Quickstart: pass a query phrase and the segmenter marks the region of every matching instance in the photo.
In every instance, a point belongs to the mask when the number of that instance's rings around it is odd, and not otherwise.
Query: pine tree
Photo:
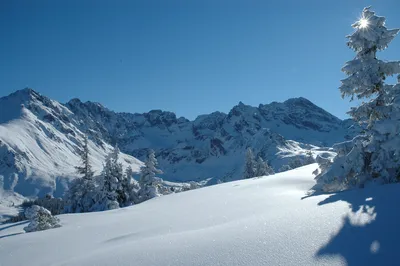
[[[25,211],[25,217],[31,222],[23,229],[27,232],[30,232],[47,230],[53,228],[61,227],[59,220],[57,217],[52,216],[51,212],[45,208],[37,205],[34,205],[30,207]]]
[[[274,174],[274,170],[269,166],[267,162],[266,162],[260,157],[258,157],[256,164],[256,169],[255,176],[259,177],[260,176],[266,176]]]
[[[103,168],[100,188],[97,197],[97,203],[96,210],[102,211],[103,210],[107,210],[119,208],[121,204],[125,200],[125,196],[124,192],[122,188],[123,173],[122,164],[118,163],[119,157],[119,150],[118,146],[115,146],[112,152],[107,156],[105,164]]]
[[[117,189],[116,187],[117,200],[121,208],[127,204],[129,196],[128,195],[128,190],[126,177],[123,172],[123,168],[121,163],[119,163],[119,157],[120,151],[118,146],[117,144],[114,148],[113,152],[111,154],[111,161],[112,165],[113,173],[117,180]]]
[[[90,162],[89,157],[90,155],[87,136],[85,136],[84,139],[83,149],[80,151],[81,161],[81,165],[76,167],[77,173],[78,174],[83,176],[80,178],[76,178],[69,183],[69,188],[64,196],[66,204],[65,207],[65,212],[88,212],[92,207],[95,203],[95,182],[93,178],[94,174]]]
[[[278,172],[283,172],[288,171],[293,169],[287,164],[284,164],[286,165],[282,165],[279,169]]]
[[[296,157],[292,159],[289,164],[290,168],[291,169],[295,169],[303,166],[305,164],[300,160],[301,159]]]
[[[125,172],[126,179],[125,179],[127,183],[125,186],[127,187],[127,191],[129,196],[129,204],[136,204],[140,202],[139,199],[139,194],[138,196],[140,185],[139,187],[139,183],[133,178],[133,174],[134,174],[131,166],[128,166]]]
[[[161,179],[156,177],[156,174],[162,174],[163,172],[157,168],[158,164],[154,151],[150,150],[148,154],[147,160],[145,161],[145,165],[141,167],[141,174],[139,182],[140,187],[139,196],[141,201],[143,201],[159,196],[160,194]]]
[[[349,76],[342,81],[340,89],[343,97],[357,98],[365,101],[360,106],[351,109],[349,113],[355,121],[365,126],[365,133],[355,138],[350,142],[335,145],[337,155],[332,163],[327,159],[319,158],[322,172],[316,178],[318,183],[317,187],[327,191],[343,190],[353,186],[363,186],[366,182],[378,178],[382,183],[393,182],[398,171],[400,159],[398,149],[400,142],[398,134],[399,130],[399,105],[400,93],[396,86],[385,84],[385,77],[400,73],[400,62],[388,62],[377,59],[377,52],[385,49],[398,33],[399,29],[388,30],[385,26],[385,18],[376,16],[374,12],[368,7],[363,10],[362,18],[352,25],[355,29],[354,33],[348,37],[348,46],[356,52],[356,57],[345,65],[342,70]]]
[[[306,157],[304,161],[304,165],[306,165],[315,163],[315,159],[314,158],[311,150],[310,150],[306,152]]]
[[[93,178],[94,173],[92,170],[92,168],[89,159],[90,154],[89,149],[88,142],[88,138],[85,134],[84,141],[83,149],[81,151],[80,149],[81,165],[76,167],[77,172],[79,174],[83,176],[81,177],[88,180]]]
[[[252,149],[249,147],[246,152],[245,163],[245,167],[244,171],[243,178],[246,179],[252,178],[256,176],[256,171],[257,167],[254,155]]]

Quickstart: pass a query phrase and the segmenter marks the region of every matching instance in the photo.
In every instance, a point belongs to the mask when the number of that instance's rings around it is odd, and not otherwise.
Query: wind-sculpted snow
[[[106,212],[60,215],[61,228],[27,234],[22,232],[27,223],[0,225],[0,265],[14,266],[19,265],[142,265],[194,265],[249,265],[351,265],[396,265],[399,234],[397,203],[399,199],[399,185],[380,186],[328,195],[305,196],[307,192],[314,184],[314,177],[311,173],[318,167],[314,164],[271,176],[232,182],[152,199],[139,205]]]
[[[161,169],[165,172],[161,177],[166,180],[178,182],[210,180],[210,184],[220,181],[229,181],[242,178],[246,148],[252,147],[256,155],[267,161],[276,171],[298,159],[302,161],[306,159],[307,152],[311,151],[314,157],[319,153],[319,146],[330,146],[335,142],[345,140],[353,136],[357,128],[347,121],[342,121],[303,98],[291,99],[283,103],[274,103],[253,107],[240,103],[227,114],[219,112],[200,116],[192,122],[173,113],[157,110],[142,114],[114,113],[98,103],[89,102],[83,103],[78,99],[74,99],[64,105],[48,98],[30,89],[25,89],[0,99],[0,176],[3,176],[5,189],[12,189],[25,195],[42,195],[48,192],[52,192],[59,196],[63,193],[66,181],[77,176],[74,167],[79,163],[77,150],[82,146],[84,134],[88,134],[93,166],[97,174],[101,170],[105,155],[111,150],[111,146],[117,143],[123,153],[122,157],[125,168],[130,165],[138,172],[141,163],[134,158],[145,159],[148,149],[154,149]]]

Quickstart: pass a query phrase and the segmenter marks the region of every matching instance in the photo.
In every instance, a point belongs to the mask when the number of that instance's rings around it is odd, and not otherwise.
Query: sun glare
[[[367,28],[369,24],[368,20],[365,18],[361,18],[359,21],[359,27],[362,28]]]

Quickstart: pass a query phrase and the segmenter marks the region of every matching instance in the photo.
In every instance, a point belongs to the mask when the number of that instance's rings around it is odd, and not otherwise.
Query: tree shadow
[[[400,265],[400,205],[400,185],[387,185],[372,188],[360,189],[333,194],[317,204],[321,206],[339,201],[343,201],[348,203],[351,211],[343,217],[343,223],[341,228],[331,238],[327,244],[319,249],[315,256],[318,257],[333,256],[338,255],[345,259],[348,266],[359,265]]]
[[[0,235],[0,239],[9,237],[18,235],[23,234],[25,233],[23,232],[18,232],[20,233],[15,233],[1,236]]]
[[[14,223],[7,225],[9,224],[4,224],[0,225],[0,232],[7,229],[17,226],[29,223],[29,221],[22,221],[20,222]],[[5,235],[0,235],[0,239],[6,238],[8,237],[15,236],[20,234],[24,234],[24,232],[16,232],[18,233],[13,233]]]
[[[1,227],[0,226],[0,231],[2,231],[16,226],[29,223],[29,221],[23,221],[21,222],[13,223],[9,225],[6,224],[0,225]]]

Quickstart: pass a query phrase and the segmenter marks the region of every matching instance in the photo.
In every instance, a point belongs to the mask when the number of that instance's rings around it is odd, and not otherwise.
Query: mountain
[[[74,99],[65,104],[60,103],[43,96],[31,89],[23,89],[0,99],[0,175],[6,189],[12,189],[25,195],[32,195],[53,192],[59,196],[65,188],[65,180],[75,177],[74,168],[79,159],[77,152],[81,144],[84,133],[88,134],[94,167],[98,174],[105,156],[110,150],[112,145],[118,144],[122,152],[122,159],[125,166],[129,164],[138,172],[141,162],[135,158],[143,160],[149,148],[154,149],[161,168],[164,172],[163,178],[169,181],[180,181],[212,179],[211,183],[219,180],[230,181],[241,178],[244,161],[244,154],[247,147],[252,147],[257,155],[268,161],[277,171],[284,165],[297,160],[305,160],[310,150],[314,155],[326,151],[333,144],[353,137],[359,129],[348,120],[342,121],[304,98],[290,99],[282,103],[274,103],[253,107],[240,103],[227,114],[219,112],[199,116],[193,122],[183,117],[178,118],[174,113],[156,110],[141,114],[117,113],[110,110],[98,103],[90,102],[82,102],[78,99]]]
[[[24,233],[23,229],[28,222],[0,225],[0,256],[2,265],[95,265],[99,266],[106,265],[166,265],[183,266],[218,265],[222,266],[275,265],[301,266],[318,265],[398,265],[399,214],[397,204],[400,198],[400,184],[385,185],[327,195],[304,196],[315,183],[312,173],[317,167],[316,163],[269,177],[242,180],[156,198],[134,206],[111,211],[58,216],[63,227],[32,233]]]
[[[312,149],[318,153],[318,147],[329,147],[336,143],[352,138],[359,129],[349,120],[343,121],[325,111],[304,98],[296,98],[280,103],[275,102],[257,107],[253,107],[240,103],[227,114],[220,112],[216,112],[206,115],[202,115],[191,121],[183,117],[178,118],[174,113],[156,110],[141,114],[117,113],[111,111],[99,104],[90,102],[83,103],[77,99],[73,99],[65,105],[82,121],[81,125],[91,129],[95,132],[97,137],[110,143],[117,143],[123,152],[130,154],[140,159],[144,159],[147,149],[151,148],[155,150],[161,167],[164,171],[163,178],[173,181],[194,180],[199,180],[207,178],[214,178],[228,181],[240,178],[243,168],[244,154],[247,147],[252,147],[256,153],[265,159],[277,170],[297,157],[304,158],[308,150]]]
[[[30,89],[25,89],[14,93],[6,97],[0,98],[0,186],[7,190],[13,190],[24,195],[43,195],[48,192],[58,196],[62,195],[69,179],[76,177],[75,166],[79,165],[80,159],[78,151],[82,147],[84,134],[82,129],[75,126],[75,116],[67,107],[40,94]],[[100,173],[106,155],[111,151],[112,147],[107,143],[99,139],[90,139],[89,144],[91,155],[91,160],[95,173]],[[125,166],[131,165],[134,171],[138,172],[142,163],[134,157],[121,153],[121,161]]]

